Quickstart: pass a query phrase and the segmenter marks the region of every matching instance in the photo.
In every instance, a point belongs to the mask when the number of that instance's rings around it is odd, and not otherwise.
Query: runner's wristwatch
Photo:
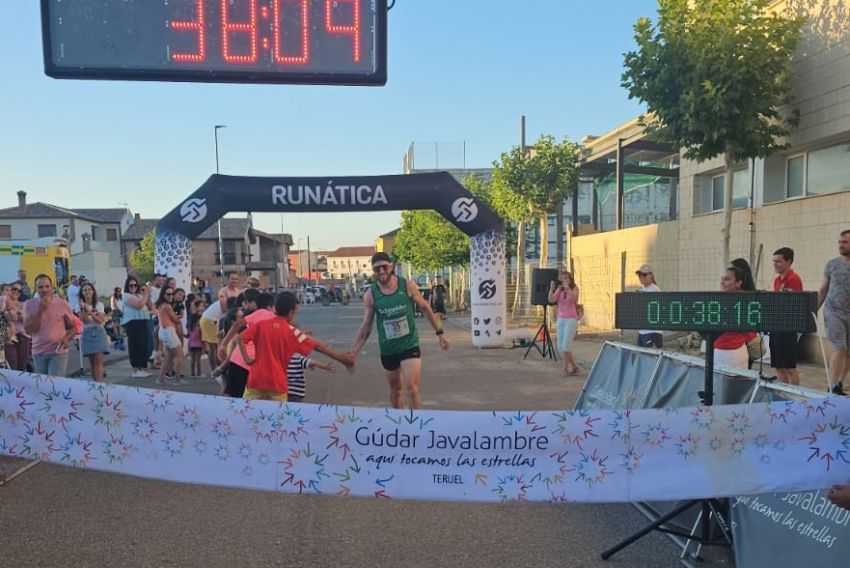
[[[444,330],[442,329],[438,329],[437,331],[436,329],[435,335],[440,336],[444,334]]]

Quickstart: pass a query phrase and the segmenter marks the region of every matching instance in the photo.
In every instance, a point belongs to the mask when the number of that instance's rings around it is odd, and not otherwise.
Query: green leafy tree
[[[149,281],[153,279],[154,271],[155,245],[155,231],[149,231],[141,240],[138,248],[131,252],[128,258],[131,269],[136,276],[142,281]]]
[[[578,169],[581,147],[565,138],[559,144],[552,135],[544,135],[534,144],[531,160],[531,177],[530,192],[526,195],[531,209],[540,222],[540,267],[548,267],[549,217],[561,208],[565,199],[576,194],[578,187]]]
[[[525,258],[525,224],[537,217],[540,223],[541,251],[540,266],[547,266],[548,259],[548,217],[557,211],[566,197],[576,194],[578,182],[579,145],[565,139],[558,143],[552,135],[542,135],[529,152],[516,146],[509,153],[503,153],[499,162],[494,163],[492,190],[492,204],[497,213],[516,224],[516,257],[518,274],[523,274]],[[518,285],[512,307],[515,314],[520,304],[520,288]]]
[[[516,224],[516,262],[518,278],[523,274],[525,262],[525,225],[533,218],[531,210],[523,196],[530,184],[530,161],[527,152],[519,147],[515,147],[506,153],[502,153],[499,161],[493,163],[492,193],[492,203],[496,212],[504,219]],[[512,307],[512,311],[515,315],[521,302],[520,286],[516,286],[515,294]]]
[[[634,27],[638,50],[625,53],[625,69],[621,82],[631,97],[646,103],[650,119],[645,121],[647,130],[685,150],[685,158],[702,161],[722,155],[726,164],[722,263],[728,265],[731,222],[732,178],[734,165],[744,160],[766,156],[786,146],[782,140],[796,123],[798,114],[791,98],[792,55],[799,40],[804,18],[785,12],[769,10],[773,0],[659,0],[658,22],[654,24],[647,18],[640,18]]]
[[[402,211],[402,221],[393,252],[396,258],[418,269],[434,271],[446,266],[465,265],[469,263],[470,238],[446,221],[438,212],[428,210]]]

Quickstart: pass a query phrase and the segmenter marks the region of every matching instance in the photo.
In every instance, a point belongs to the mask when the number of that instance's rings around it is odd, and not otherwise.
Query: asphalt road
[[[604,562],[598,554],[646,523],[631,505],[531,504],[466,504],[423,501],[394,501],[308,495],[286,495],[161,482],[38,463],[0,487],[0,566],[33,566],[366,566],[384,568],[429,566],[502,567],[678,566],[679,551],[663,534],[651,534]],[[424,366],[422,390],[425,409],[511,410],[560,409],[571,407],[584,379],[564,380],[557,363],[531,356],[523,362],[521,349],[479,350],[471,346],[467,322],[461,316],[445,322],[452,349],[442,354],[428,324],[420,320]],[[379,363],[374,332],[354,374],[308,372],[308,401],[361,406],[387,406],[388,392]],[[361,303],[345,306],[304,306],[300,314],[300,325],[340,349],[347,349],[363,316]],[[108,370],[110,382],[152,387],[153,379],[130,379],[127,362],[114,356]],[[206,377],[180,390],[211,393],[218,387]]]

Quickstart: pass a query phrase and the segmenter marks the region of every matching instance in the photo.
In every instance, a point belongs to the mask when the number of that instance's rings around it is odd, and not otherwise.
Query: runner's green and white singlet
[[[391,355],[400,353],[419,346],[417,329],[415,324],[412,300],[408,295],[405,278],[397,277],[398,284],[396,291],[390,294],[383,294],[375,281],[371,286],[377,323],[379,346],[381,355]]]

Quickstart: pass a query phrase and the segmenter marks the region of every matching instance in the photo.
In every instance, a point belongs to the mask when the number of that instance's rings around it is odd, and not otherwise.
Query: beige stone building
[[[341,279],[364,278],[371,273],[371,257],[375,252],[375,248],[371,246],[354,246],[352,247],[341,247],[333,251],[326,252],[325,256],[327,264],[327,272],[330,279]]]
[[[582,294],[588,325],[601,329],[613,329],[614,293],[639,287],[634,270],[645,261],[653,265],[659,285],[664,290],[718,290],[721,269],[723,181],[722,157],[701,163],[689,161],[646,138],[635,120],[602,136],[587,138],[586,146],[589,153],[582,181],[594,196],[591,204],[578,204],[588,209],[593,223],[582,225],[570,241],[570,256]],[[841,0],[785,0],[774,3],[775,10],[792,9],[805,13],[808,19],[795,58],[794,94],[801,114],[799,126],[790,134],[788,149],[750,164],[740,164],[734,175],[731,257],[750,258],[759,289],[772,289],[772,252],[781,246],[789,246],[796,250],[795,270],[800,274],[808,291],[819,288],[825,263],[837,255],[838,233],[850,227],[850,26],[850,6]],[[611,167],[616,182],[617,163],[624,163],[620,174],[626,180],[621,194],[611,196]],[[628,184],[628,175],[637,177]]]

